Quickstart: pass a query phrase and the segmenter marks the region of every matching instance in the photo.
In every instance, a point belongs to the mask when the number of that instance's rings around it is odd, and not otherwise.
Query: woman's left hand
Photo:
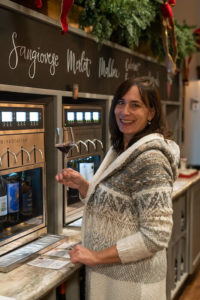
[[[90,250],[80,245],[76,245],[73,249],[69,251],[70,258],[72,263],[74,264],[81,263],[89,266],[93,266],[97,264],[98,264],[98,252]]]

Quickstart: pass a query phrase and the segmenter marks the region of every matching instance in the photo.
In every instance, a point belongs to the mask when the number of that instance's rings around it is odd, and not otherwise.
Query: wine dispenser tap
[[[94,139],[93,142],[95,143],[99,143],[101,146],[102,151],[104,148],[102,141],[98,139]]]
[[[27,161],[28,163],[31,159],[30,154],[24,147],[21,147],[22,156],[24,151],[27,155]]]
[[[75,147],[78,154],[79,152],[80,154],[80,150],[76,142],[73,147]]]
[[[14,158],[14,162],[16,165],[17,161],[17,157],[15,153],[8,148],[7,151],[7,152],[13,156]]]
[[[85,140],[85,143],[89,143],[93,145],[94,150],[96,151],[96,146],[95,142],[89,139]]]
[[[80,140],[75,143],[78,145],[82,144],[85,148],[87,152],[88,151],[88,147],[86,143],[84,141]]]

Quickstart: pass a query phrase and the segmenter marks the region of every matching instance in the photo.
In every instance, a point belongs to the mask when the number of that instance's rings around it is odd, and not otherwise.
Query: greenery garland
[[[178,58],[180,62],[185,58],[192,55],[193,53],[197,51],[197,43],[194,34],[192,34],[192,30],[194,30],[195,26],[189,26],[184,20],[183,25],[178,24],[177,20],[176,22],[175,20],[175,30],[178,46]]]
[[[131,48],[135,45],[138,45],[141,32],[147,28],[155,18],[159,5],[164,2],[161,0],[103,0],[100,1],[98,0],[78,0],[79,4],[83,5],[83,10],[81,16],[80,22],[80,26],[83,28],[90,26],[92,26],[92,33],[98,38],[100,42],[104,39],[113,41],[122,44]]]
[[[101,44],[104,39],[109,40],[134,50],[136,50],[145,54],[151,55],[161,61],[163,60],[165,55],[162,40],[162,25],[160,9],[160,4],[163,4],[165,0],[102,0],[76,0],[75,3],[83,7],[80,18],[80,27],[84,29],[87,28],[91,28],[91,33],[95,35]],[[175,31],[178,44],[178,66],[182,60],[196,51],[196,42],[190,26],[187,25],[185,21],[183,25],[181,25],[175,22]],[[170,44],[170,38],[169,40],[169,46]]]

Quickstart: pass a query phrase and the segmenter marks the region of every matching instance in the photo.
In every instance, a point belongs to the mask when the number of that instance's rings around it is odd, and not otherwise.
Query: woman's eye
[[[125,104],[123,103],[125,102],[121,99],[119,99],[117,103],[119,105]]]
[[[135,108],[137,108],[141,106],[137,103],[132,103],[132,107]]]

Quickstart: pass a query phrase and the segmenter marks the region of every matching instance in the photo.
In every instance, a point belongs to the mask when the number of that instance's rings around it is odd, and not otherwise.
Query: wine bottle
[[[0,176],[0,222],[1,224],[7,221],[7,212],[8,214],[7,205],[7,191],[6,182],[4,178],[2,177],[4,176]]]
[[[25,172],[23,170],[21,178],[21,204],[20,213],[23,219],[24,218],[31,217],[32,215],[32,194],[31,176],[25,176]]]
[[[182,255],[181,258],[181,262],[180,271],[181,277],[184,273],[184,260]]]
[[[65,282],[63,283],[57,288],[57,294],[56,292],[57,296],[56,294],[56,300],[66,300],[66,284]]]
[[[17,173],[12,173],[7,176],[7,191],[8,209],[8,220],[10,224],[11,225],[18,222],[19,218],[19,177]]]
[[[185,227],[185,218],[183,210],[181,212],[180,228],[181,229],[179,230],[184,231]]]
[[[176,283],[178,280],[178,261],[179,260],[175,259],[174,270],[174,282]]]

